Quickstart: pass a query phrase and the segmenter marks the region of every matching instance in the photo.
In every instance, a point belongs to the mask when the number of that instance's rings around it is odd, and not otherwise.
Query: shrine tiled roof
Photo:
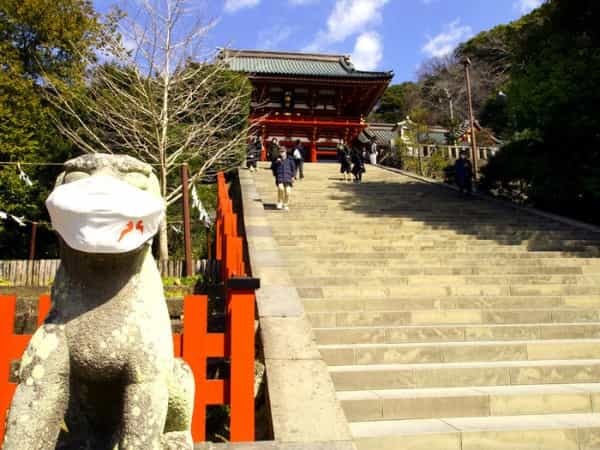
[[[374,138],[377,144],[381,146],[389,146],[391,141],[395,135],[394,131],[396,124],[373,123],[368,125],[358,137],[359,141],[365,143],[369,141]]]
[[[236,50],[222,50],[221,56],[232,70],[257,75],[275,75],[290,77],[325,77],[340,78],[376,79],[390,80],[393,76],[393,72],[377,72],[356,70],[351,61],[349,56],[343,55],[330,55],[301,53],[279,52]]]

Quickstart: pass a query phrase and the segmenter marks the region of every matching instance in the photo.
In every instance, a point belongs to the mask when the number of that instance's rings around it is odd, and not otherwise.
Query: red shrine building
[[[342,138],[348,143],[357,138],[367,125],[364,120],[381,96],[393,77],[393,72],[376,72],[355,70],[349,56],[283,52],[235,50],[223,50],[220,55],[231,70],[246,73],[253,87],[250,121],[262,138],[263,146],[260,160],[266,160],[266,147],[271,138],[278,138],[281,145],[291,146],[298,138],[308,150],[307,159],[312,162],[336,155],[336,146]]]

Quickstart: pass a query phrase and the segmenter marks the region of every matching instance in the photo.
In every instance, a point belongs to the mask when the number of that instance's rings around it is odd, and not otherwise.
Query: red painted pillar
[[[310,159],[311,162],[317,162],[317,145],[316,141],[313,141],[311,144]]]

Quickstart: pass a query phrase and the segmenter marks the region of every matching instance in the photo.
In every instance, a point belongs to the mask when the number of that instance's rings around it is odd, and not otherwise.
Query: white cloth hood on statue
[[[54,228],[70,248],[88,253],[124,253],[136,249],[152,238],[157,232],[165,213],[165,202],[156,196],[135,187],[115,177],[103,175],[94,175],[73,182],[57,186],[46,200],[46,205]]]

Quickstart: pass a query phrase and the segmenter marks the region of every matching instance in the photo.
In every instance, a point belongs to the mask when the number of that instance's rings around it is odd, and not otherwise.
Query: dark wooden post
[[[479,177],[477,148],[476,139],[475,123],[473,111],[471,87],[470,72],[471,59],[466,58],[463,63],[464,64],[466,85],[467,91],[467,95],[470,125],[471,146],[473,167],[473,171],[474,179],[477,181]]]
[[[189,196],[189,190],[188,167],[186,162],[181,167],[182,191],[183,213],[184,242],[185,252],[185,265],[186,269],[185,272],[186,276],[190,276],[194,275],[192,256],[191,235],[190,215]]]
[[[32,222],[31,227],[30,247],[29,252],[29,260],[35,260],[36,246],[37,222]]]

